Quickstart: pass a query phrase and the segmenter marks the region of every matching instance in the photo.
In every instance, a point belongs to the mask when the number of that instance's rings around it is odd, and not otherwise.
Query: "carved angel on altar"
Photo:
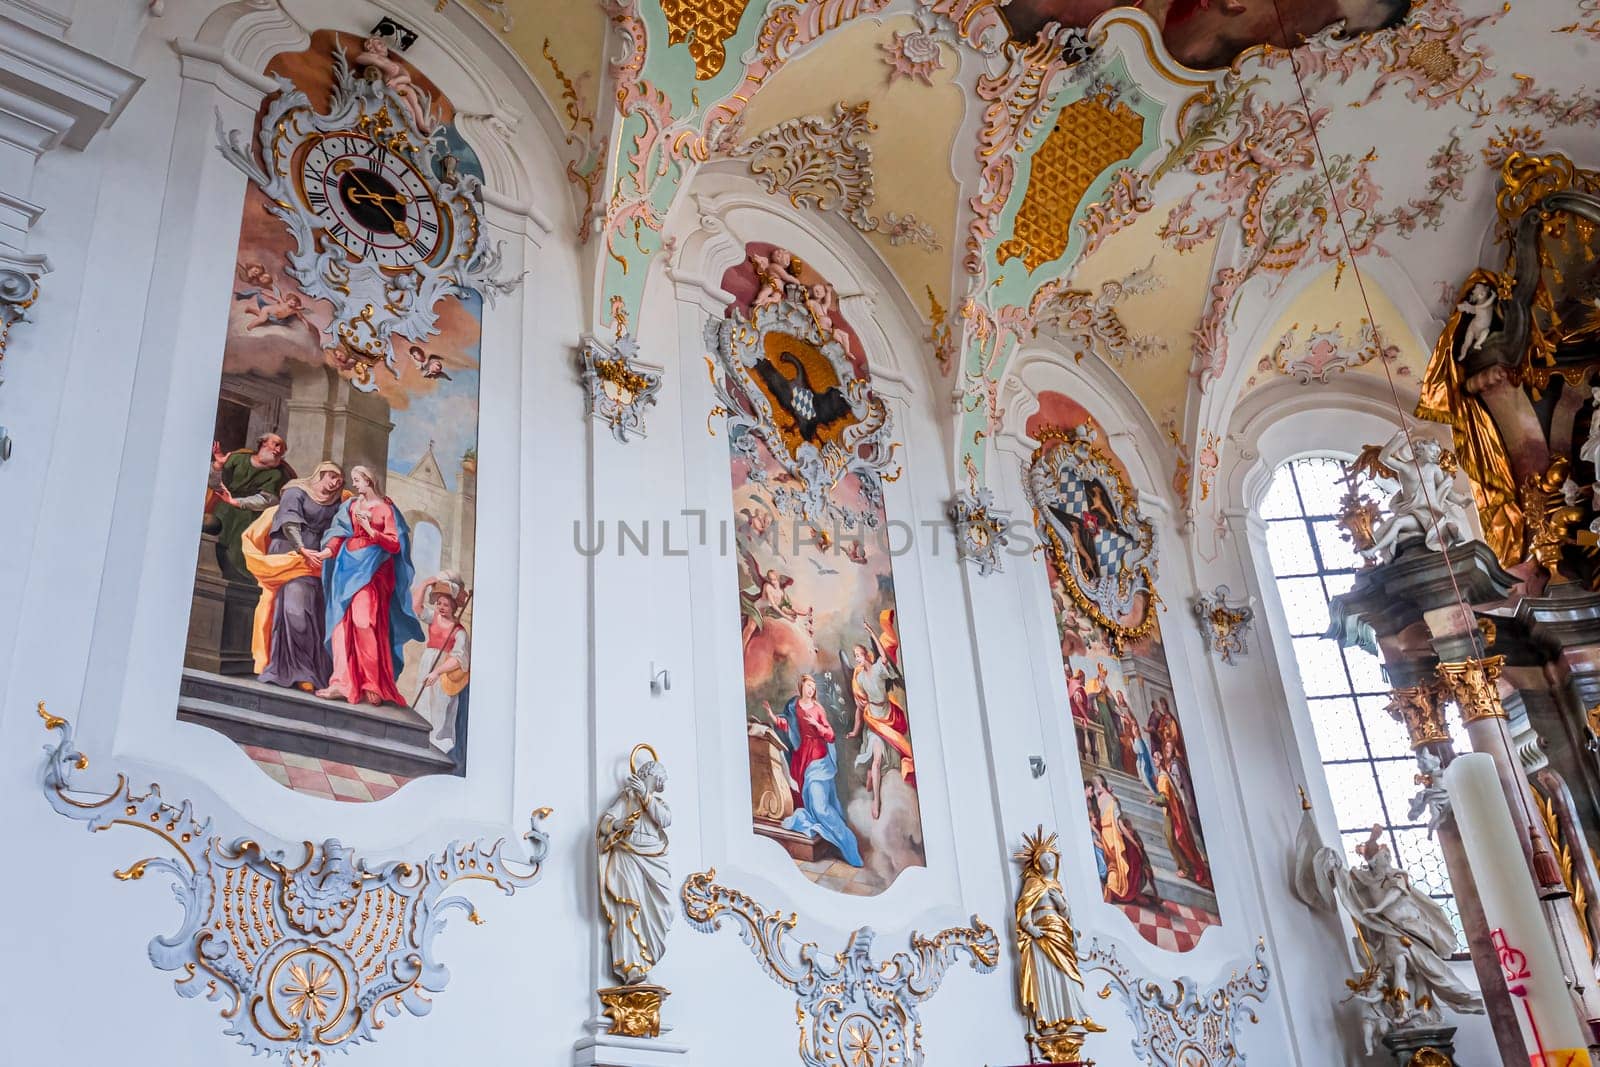
[[[1022,867],[1021,883],[1015,907],[1016,941],[1019,957],[1018,985],[1021,1004],[1032,1025],[1036,1040],[1049,1062],[1073,1062],[1055,1059],[1055,1044],[1070,1045],[1074,1060],[1086,1032],[1101,1032],[1104,1028],[1093,1022],[1082,1004],[1083,986],[1069,906],[1058,878],[1059,858],[1055,833],[1046,837],[1042,825],[1034,835],[1024,835],[1023,847],[1013,855]]]
[[[1432,438],[1419,438],[1410,443],[1407,431],[1402,427],[1379,452],[1378,461],[1392,473],[1401,486],[1387,503],[1391,513],[1374,532],[1374,543],[1361,553],[1368,558],[1391,557],[1401,537],[1421,537],[1429,550],[1436,551],[1468,542],[1474,537],[1468,511],[1473,498],[1456,490],[1453,477],[1441,466],[1442,446]]]
[[[1471,353],[1480,350],[1490,332],[1497,298],[1493,289],[1487,283],[1479,282],[1472,286],[1466,298],[1456,305],[1456,310],[1470,317],[1462,337],[1457,359],[1464,359]]]
[[[1362,1015],[1369,1046],[1373,1035],[1393,1030],[1438,1024],[1441,1005],[1462,1013],[1483,1013],[1483,1000],[1457,978],[1447,962],[1456,947],[1456,932],[1447,915],[1433,899],[1413,886],[1407,873],[1394,865],[1389,845],[1381,842],[1382,827],[1374,826],[1369,840],[1355,848],[1364,862],[1360,867],[1348,867],[1341,852],[1322,843],[1311,810],[1305,810],[1296,842],[1292,886],[1296,896],[1310,906],[1328,911],[1342,905],[1356,925],[1367,961],[1363,975],[1347,982]]]

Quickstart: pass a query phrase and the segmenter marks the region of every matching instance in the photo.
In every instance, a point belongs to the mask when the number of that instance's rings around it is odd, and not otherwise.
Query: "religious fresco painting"
[[[886,409],[871,391],[864,351],[836,307],[833,287],[785,250],[752,242],[747,261],[727,272],[721,285],[739,298],[721,328],[744,339],[746,354],[713,366],[730,437],[746,710],[754,832],[779,843],[811,882],[854,896],[881,894],[905,868],[925,866],[914,744],[879,472],[892,454]]]
[[[1172,57],[1190,68],[1205,70],[1227,68],[1246,50],[1263,45],[1287,48],[1336,24],[1343,24],[1343,34],[1356,35],[1390,27],[1402,22],[1411,8],[1411,0],[1149,0],[1137,6],[1154,20]],[[1116,0],[1014,0],[999,9],[1017,41],[1031,41],[1047,23],[1055,22],[1070,27],[1087,28],[1097,17],[1120,5]]]
[[[451,125],[450,102],[399,57],[399,40],[320,33],[306,52],[278,56],[267,69],[286,87],[264,104],[255,135],[236,136],[234,162],[250,174],[229,309],[207,483],[195,517],[199,549],[177,715],[221,732],[240,744],[264,772],[290,789],[342,801],[378,801],[417,776],[465,773],[476,514],[481,296],[470,286],[479,265],[457,266],[481,240],[475,206],[482,171]],[[377,316],[362,290],[383,289]],[[260,129],[283,130],[269,152]]]
[[[1082,407],[1057,393],[1046,393],[1026,432],[1041,444],[1029,464],[1027,484],[1044,550],[1069,704],[1084,785],[1085,810],[1105,900],[1120,907],[1147,942],[1178,953],[1193,948],[1206,928],[1220,923],[1211,862],[1202,827],[1188,752],[1157,616],[1159,605],[1153,587],[1156,553],[1153,527],[1138,512],[1136,495],[1098,424]]]

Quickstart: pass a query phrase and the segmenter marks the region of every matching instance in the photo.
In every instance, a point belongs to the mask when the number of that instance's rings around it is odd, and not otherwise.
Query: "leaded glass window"
[[[1383,826],[1396,862],[1408,871],[1415,884],[1440,904],[1457,928],[1458,946],[1463,944],[1459,915],[1438,841],[1428,836],[1427,825],[1408,818],[1409,800],[1420,788],[1415,782],[1416,766],[1405,728],[1386,713],[1389,693],[1378,658],[1359,648],[1340,649],[1335,642],[1322,638],[1329,625],[1328,604],[1332,597],[1349,590],[1362,560],[1341,537],[1336,521],[1344,489],[1342,462],[1330,456],[1299,459],[1279,466],[1259,511],[1266,525],[1268,549],[1343,844],[1352,863],[1359,862],[1353,848],[1367,838],[1374,823]]]

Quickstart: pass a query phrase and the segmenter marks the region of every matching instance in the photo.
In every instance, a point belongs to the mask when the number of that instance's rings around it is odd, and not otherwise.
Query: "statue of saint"
[[[1076,937],[1071,921],[1070,910],[1058,877],[1059,859],[1055,833],[1046,837],[1041,825],[1035,835],[1025,835],[1023,847],[1013,856],[1022,866],[1021,883],[1015,907],[1016,939],[1019,956],[1019,998],[1035,1032],[1032,1039],[1048,1062],[1076,1062],[1086,1033],[1105,1029],[1094,1023],[1082,1006],[1083,984],[1076,951]]]
[[[670,809],[661,796],[667,782],[667,772],[648,745],[638,745],[630,756],[630,774],[618,796],[602,815],[597,826],[600,905],[608,926],[612,970],[625,985],[644,984],[651,969],[661,960],[673,915],[666,829],[671,823]],[[636,764],[641,748],[652,757]]]
[[[1389,845],[1381,842],[1382,826],[1374,826],[1368,840],[1355,848],[1364,863],[1350,868],[1338,850],[1322,845],[1311,810],[1305,810],[1295,848],[1293,889],[1297,897],[1310,906],[1331,910],[1342,904],[1356,925],[1367,964],[1361,975],[1346,982],[1359,1009],[1368,1053],[1372,1054],[1374,1037],[1391,1031],[1440,1025],[1442,1005],[1460,1013],[1484,1013],[1483,1001],[1454,974],[1448,961],[1456,948],[1456,932],[1447,915],[1433,899],[1413,886],[1407,873],[1394,865]]]
[[[1374,532],[1374,544],[1361,553],[1369,558],[1392,557],[1401,537],[1421,538],[1432,551],[1465,543],[1474,538],[1468,513],[1471,497],[1455,490],[1453,477],[1441,467],[1442,446],[1432,438],[1420,437],[1410,441],[1406,429],[1400,429],[1379,452],[1378,461],[1392,472],[1401,487],[1387,502],[1391,513]]]

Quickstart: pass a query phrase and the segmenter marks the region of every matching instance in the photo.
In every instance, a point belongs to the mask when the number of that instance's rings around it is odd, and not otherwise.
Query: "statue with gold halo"
[[[1079,1063],[1086,1033],[1105,1030],[1090,1018],[1081,1003],[1083,987],[1069,907],[1058,877],[1060,856],[1055,844],[1058,835],[1051,833],[1047,838],[1041,825],[1034,835],[1024,835],[1023,847],[1013,855],[1023,868],[1015,912],[1016,940],[1019,957],[1018,981],[1020,1002],[1031,1023],[1029,1039],[1047,1063]]]
[[[607,928],[612,970],[623,985],[597,991],[612,1024],[609,1032],[632,1037],[659,1035],[660,1003],[667,990],[646,983],[650,970],[661,961],[673,916],[667,830],[671,822],[670,809],[661,795],[667,783],[666,769],[651,746],[640,743],[630,752],[629,775],[617,797],[600,817],[596,830],[600,906]],[[649,758],[639,763],[640,751],[649,753]]]

